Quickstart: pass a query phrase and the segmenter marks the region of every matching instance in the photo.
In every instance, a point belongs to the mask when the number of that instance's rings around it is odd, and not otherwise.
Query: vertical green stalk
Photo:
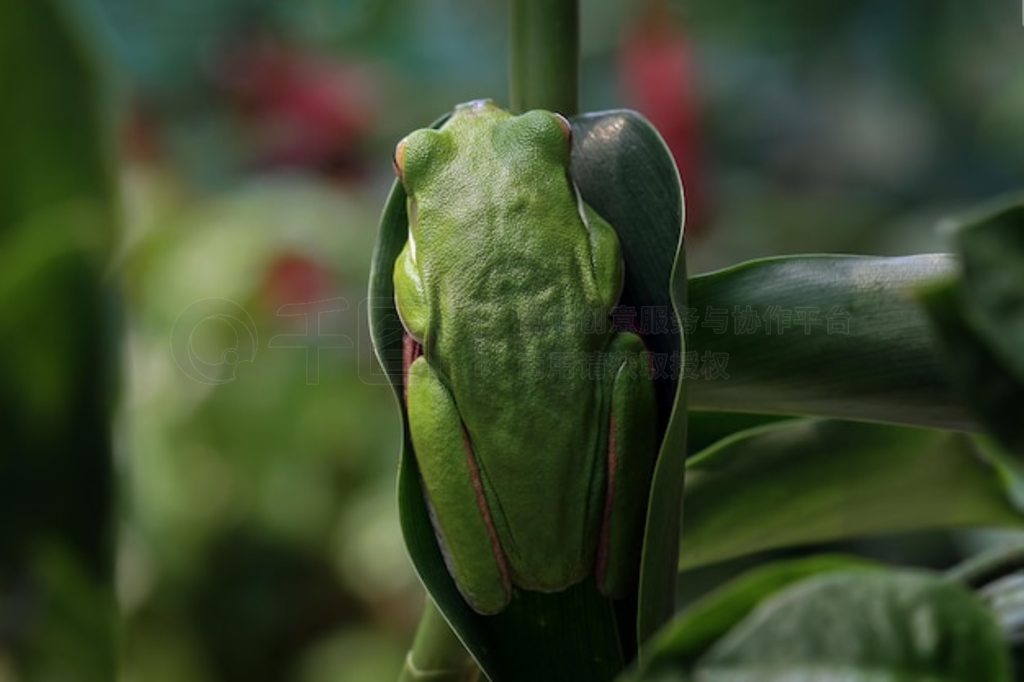
[[[429,595],[426,600],[412,648],[408,654],[399,682],[421,682],[427,680],[434,682],[475,682],[480,679],[480,671],[472,658],[455,635],[436,607]]]
[[[577,114],[579,105],[579,13],[578,0],[510,0],[510,106],[513,111],[521,112],[539,108],[555,111],[567,116]]]

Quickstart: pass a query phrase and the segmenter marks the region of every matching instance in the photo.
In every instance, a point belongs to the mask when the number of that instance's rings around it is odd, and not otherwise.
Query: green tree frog
[[[565,117],[541,109],[515,116],[485,100],[459,105],[442,128],[416,130],[396,145],[395,170],[406,191],[409,234],[392,272],[397,309],[406,332],[405,395],[409,427],[428,507],[448,570],[467,603],[481,615],[502,612],[516,588],[545,592],[558,592],[594,574],[600,592],[619,598],[635,584],[650,479],[656,450],[655,399],[647,352],[639,336],[607,324],[623,287],[624,266],[616,231],[582,200],[569,175],[571,128]]]

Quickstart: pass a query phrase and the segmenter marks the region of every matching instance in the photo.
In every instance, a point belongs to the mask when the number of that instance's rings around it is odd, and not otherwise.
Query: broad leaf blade
[[[963,265],[958,277],[950,276],[940,282],[920,288],[919,293],[939,340],[949,376],[986,428],[997,437],[1013,457],[1007,459],[1007,470],[1016,469],[1012,476],[1024,481],[1021,471],[1024,452],[1024,338],[1024,206],[1018,200],[994,208],[984,207],[961,221],[953,239],[961,254]]]
[[[1024,541],[1016,537],[1013,541],[1003,544],[999,544],[969,558],[944,572],[947,579],[956,581],[975,589],[979,588],[1008,574],[1024,569]]]
[[[969,437],[961,434],[904,427],[802,419],[756,428],[736,435],[693,457],[688,468],[685,507],[687,521],[680,557],[681,567],[692,567],[769,549],[869,535],[961,526],[994,526],[1021,527],[1024,519],[1012,506],[998,472],[980,458]]]
[[[769,599],[715,645],[697,664],[694,673],[697,680],[755,680],[766,682],[800,679],[840,679],[854,681],[906,680],[964,682],[968,680],[1007,682],[1012,678],[1009,657],[993,615],[977,598],[962,588],[933,575],[912,571],[858,571],[824,574],[796,584]]]
[[[1019,196],[1012,201],[992,209],[984,208],[964,222],[955,233],[954,240],[962,259],[962,284],[964,312],[992,349],[997,358],[1019,378],[1024,380],[1024,204]]]
[[[978,595],[993,611],[1002,630],[1005,641],[1012,647],[1015,665],[1019,671],[1024,663],[1024,542],[1018,537],[1004,544],[1000,544],[966,560],[945,573],[946,579],[963,584],[975,590]]]
[[[980,421],[1012,452],[1019,456],[1024,452],[1024,423],[1021,418],[1024,413],[1024,378],[1018,377],[986,339],[973,328],[964,311],[965,306],[957,280],[950,280],[921,289],[919,296],[927,310],[941,345],[946,370],[951,380],[960,390],[966,403],[972,406]]]
[[[498,616],[482,617],[467,607],[446,570],[423,497],[417,465],[407,425],[402,394],[402,327],[393,303],[392,268],[408,234],[404,190],[396,183],[385,207],[373,261],[370,285],[370,323],[376,353],[402,407],[404,441],[399,474],[398,494],[403,535],[417,571],[442,614],[488,676],[493,680],[538,679],[585,680],[611,679],[621,669],[635,646],[634,623],[637,605],[629,600],[617,605],[599,595],[590,579],[561,593],[548,595],[518,591],[509,607]],[[642,118],[630,112],[615,111],[581,116],[573,120],[574,141],[572,173],[585,199],[617,228],[627,265],[623,306],[650,307],[670,315],[667,326],[643,337],[653,353],[674,353],[678,362],[682,341],[672,311],[673,295],[681,297],[686,283],[676,251],[681,248],[682,198],[674,165],[660,137]],[[645,591],[646,601],[661,610],[671,606],[678,542],[678,524],[685,439],[685,413],[673,418],[679,376],[668,374],[658,384],[661,424],[666,436],[658,466],[651,505],[651,517],[667,524],[649,533],[645,546],[656,559],[644,559],[642,584],[656,586]],[[665,584],[668,592],[657,592]]]
[[[955,271],[955,259],[942,254],[895,258],[811,255],[757,260],[690,280],[688,350],[694,359],[688,383],[690,406],[698,409],[820,416],[967,430],[975,428],[974,421],[950,387],[938,355],[934,333],[921,306],[912,295],[914,288],[945,278]]]
[[[658,679],[662,676],[670,676],[676,671],[690,669],[715,642],[748,615],[761,601],[782,588],[816,574],[846,569],[875,569],[877,565],[852,557],[824,555],[803,559],[777,562],[754,569],[720,587],[677,615],[658,635],[651,645],[652,653],[650,662],[643,668],[640,677],[644,679]]]
[[[986,585],[979,593],[979,597],[990,606],[996,616],[1005,639],[1014,649],[1018,661],[1024,653],[1024,587],[1024,571],[1017,572],[1003,576]]]
[[[716,444],[720,441],[739,432],[797,417],[730,412],[715,412],[695,410],[691,410],[688,415],[687,426],[687,453],[697,453]]]

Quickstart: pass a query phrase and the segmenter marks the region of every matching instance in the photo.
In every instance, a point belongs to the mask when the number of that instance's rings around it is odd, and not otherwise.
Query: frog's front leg
[[[477,462],[451,393],[422,355],[412,363],[408,373],[407,397],[409,426],[435,530],[448,568],[464,598],[480,614],[493,614],[500,612],[510,600],[510,581],[506,561],[488,508]]]
[[[609,368],[612,376],[607,455],[607,483],[604,516],[595,569],[599,590],[608,596],[622,597],[634,586],[637,578],[650,482],[656,457],[656,405],[648,355],[640,338],[633,333],[621,332],[614,337],[609,349]]]
[[[427,334],[430,308],[423,283],[422,277],[414,257],[415,250],[411,231],[395,263],[392,275],[395,303],[405,332],[403,336],[403,375],[404,397],[408,403],[409,372],[412,364],[422,353],[422,346]],[[413,200],[409,199],[411,208]]]
[[[620,243],[616,232],[612,226],[606,221],[589,205],[581,202],[583,216],[587,227],[591,249],[592,264],[599,299],[605,310],[609,311],[618,303],[623,286],[624,271]]]
[[[394,289],[396,307],[404,327],[417,343],[422,344],[427,334],[430,308],[424,286],[422,277],[415,259],[415,247],[411,231],[395,263],[392,278]]]

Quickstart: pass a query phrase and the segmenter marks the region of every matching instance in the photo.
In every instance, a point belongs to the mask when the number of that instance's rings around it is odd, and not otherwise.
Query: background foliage
[[[119,485],[116,569],[126,679],[148,681],[394,679],[411,638],[422,599],[398,531],[394,481],[401,433],[386,383],[373,366],[362,305],[378,211],[390,182],[390,148],[406,131],[424,125],[458,101],[506,93],[504,5],[463,0],[314,0],[302,3],[244,0],[173,1],[67,0],[68,18],[119,89],[119,105],[95,110],[117,137],[121,219],[84,278],[18,297],[26,316],[46,311],[18,343],[28,350],[45,341],[85,354],[124,351],[113,460]],[[1011,2],[959,3],[952,0],[870,0],[837,7],[809,0],[734,5],[703,0],[632,3],[584,0],[582,109],[636,106],[662,131],[680,167],[687,196],[690,275],[761,256],[816,251],[892,255],[951,250],[950,235],[935,228],[937,218],[1014,188],[1024,172],[1024,79],[1019,7]],[[12,96],[47,82],[80,83],[55,49],[31,53],[29,65],[3,62],[2,99],[24,105],[4,108],[0,135],[11,141],[33,119],[68,137],[49,141],[56,153],[77,151],[87,126],[53,103]],[[976,532],[925,533],[928,523],[910,525],[896,538],[864,541],[872,525],[850,528],[842,550],[914,566],[945,567],[993,538]],[[707,545],[709,555],[680,577],[680,602],[766,558],[818,550],[815,530],[789,525],[791,535],[757,557],[698,566],[737,555],[736,547]],[[121,340],[80,337],[42,322],[96,309],[100,275],[123,290]],[[77,181],[72,173],[33,175],[34,162],[68,170],[36,146],[26,159],[3,162],[24,184],[3,180],[2,227],[39,187],[53,193]],[[961,438],[880,426],[859,436],[900,454],[906,474],[928,467],[927,450]],[[88,505],[91,490],[73,469],[61,466],[37,506]],[[59,553],[41,554],[42,572],[61,585],[57,592],[88,601],[91,589]],[[934,473],[935,479],[997,486],[966,450]],[[707,454],[705,461],[810,428],[824,441],[841,426],[799,422]],[[715,486],[749,479],[759,472],[727,469],[694,477],[694,494],[715,498]],[[966,497],[959,511],[987,522],[1012,513],[1000,505],[981,508]],[[54,438],[83,439],[88,431],[68,420],[46,417]],[[17,661],[16,635],[1,631],[0,676]],[[4,575],[0,615],[25,591]],[[23,29],[38,45],[58,45],[45,23]],[[0,51],[15,45],[14,23],[0,22]],[[950,295],[932,291],[927,303],[939,320]],[[745,511],[766,524],[785,521],[760,512],[752,496]],[[9,363],[24,368],[34,386],[52,370]],[[20,432],[5,426],[5,447],[15,453]],[[52,660],[62,638],[42,640]],[[35,76],[27,83],[8,79],[18,70]],[[806,503],[828,512],[830,499]],[[20,522],[39,507],[16,510]]]

